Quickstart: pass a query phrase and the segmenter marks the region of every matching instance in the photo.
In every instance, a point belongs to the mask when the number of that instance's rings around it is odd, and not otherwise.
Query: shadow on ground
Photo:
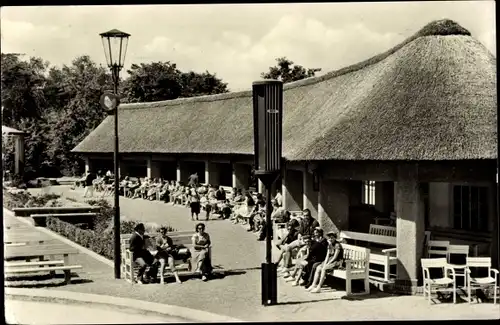
[[[64,281],[64,274],[57,274],[53,275],[47,274],[42,275],[10,276],[5,278],[5,287],[16,288],[41,288],[60,287],[68,285],[92,283],[93,281],[89,279],[83,279],[79,278],[77,274],[72,274],[72,278],[70,283],[66,284]],[[63,281],[56,281],[60,279]]]

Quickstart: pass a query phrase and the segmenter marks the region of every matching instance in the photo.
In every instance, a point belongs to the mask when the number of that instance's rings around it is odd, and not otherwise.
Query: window
[[[374,205],[375,205],[375,181],[363,181],[363,185],[362,202],[363,204]]]
[[[468,186],[457,185],[453,187],[453,206],[454,228],[458,229],[476,231],[488,231],[488,187]]]

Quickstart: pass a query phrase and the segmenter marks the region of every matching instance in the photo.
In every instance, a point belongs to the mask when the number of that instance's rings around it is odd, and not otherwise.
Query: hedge
[[[114,243],[113,234],[100,234],[93,232],[95,231],[81,229],[74,225],[60,220],[54,217],[47,217],[47,228],[58,233],[72,241],[91,250],[96,253],[110,259],[114,259]]]

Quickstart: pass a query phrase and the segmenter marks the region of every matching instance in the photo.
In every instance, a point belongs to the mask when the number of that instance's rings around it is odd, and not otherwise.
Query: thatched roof
[[[431,23],[416,34],[387,52],[355,65],[317,77],[310,78],[285,85],[284,94],[283,156],[288,160],[450,160],[496,158],[496,127],[497,109],[496,86],[496,59],[482,44],[470,36],[469,32],[452,21],[444,20]],[[252,103],[250,90],[224,94],[158,102],[120,105],[119,113],[120,151],[128,153],[138,152],[220,154],[253,154]],[[81,153],[113,152],[113,117],[108,117],[72,151]]]

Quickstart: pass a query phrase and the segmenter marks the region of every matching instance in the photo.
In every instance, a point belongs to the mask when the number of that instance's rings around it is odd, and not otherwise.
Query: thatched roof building
[[[470,36],[469,32],[452,21],[444,20],[431,23],[401,44],[386,52],[358,64],[317,77],[310,78],[284,85],[284,98],[283,157],[289,161],[332,160],[448,160],[495,159],[497,155],[497,134],[496,59],[480,42]],[[225,94],[147,103],[120,105],[119,113],[120,152],[135,153],[253,154],[252,103],[250,90]],[[113,117],[108,117],[72,151],[80,153],[108,153],[113,151]]]

